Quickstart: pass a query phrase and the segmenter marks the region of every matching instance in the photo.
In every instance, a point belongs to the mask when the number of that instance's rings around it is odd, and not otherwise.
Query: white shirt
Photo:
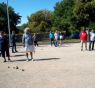
[[[95,41],[95,33],[91,32],[90,35],[90,41]]]
[[[54,36],[57,41],[58,38],[58,33],[55,33]]]

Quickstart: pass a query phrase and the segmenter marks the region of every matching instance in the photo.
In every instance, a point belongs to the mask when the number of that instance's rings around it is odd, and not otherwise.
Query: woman
[[[59,33],[56,31],[54,34],[55,43],[55,47],[58,47],[59,45],[58,39],[59,37]]]
[[[29,28],[25,28],[24,33],[22,39],[22,41],[24,45],[26,53],[27,61],[32,60],[33,60],[33,52],[35,51],[33,43],[33,38]],[[31,58],[29,59],[28,53],[30,53]]]

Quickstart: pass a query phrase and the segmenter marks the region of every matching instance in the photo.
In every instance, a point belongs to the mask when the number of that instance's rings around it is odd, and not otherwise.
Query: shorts
[[[25,47],[25,51],[28,52],[35,52],[35,48],[34,45],[29,45]]]
[[[81,46],[82,48],[84,43],[86,48],[87,46],[87,41],[85,41],[81,40]]]

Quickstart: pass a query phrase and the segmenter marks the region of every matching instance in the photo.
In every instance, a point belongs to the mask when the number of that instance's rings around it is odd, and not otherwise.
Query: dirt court
[[[34,55],[34,61],[31,61],[27,62],[26,59],[23,47],[18,47],[18,51],[20,52],[13,54],[11,54],[11,58],[12,62],[9,62],[3,63],[3,60],[0,56],[0,88],[95,88],[95,51],[85,51],[85,50],[81,52],[80,49],[80,44],[78,43],[74,43],[76,44],[64,44],[63,47],[52,47],[49,45],[42,45],[36,48],[36,51]]]

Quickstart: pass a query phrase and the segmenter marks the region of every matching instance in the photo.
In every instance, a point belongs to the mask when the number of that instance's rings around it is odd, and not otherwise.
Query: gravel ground
[[[74,43],[76,44],[65,44],[61,47],[52,47],[49,45],[42,45],[38,47],[36,47],[36,51],[34,54],[34,60],[32,61],[27,62],[26,60],[25,53],[23,47],[18,47],[18,51],[20,52],[13,54],[11,52],[11,58],[12,62],[9,62],[3,63],[3,60],[0,56],[0,88],[95,88],[95,51],[80,51],[80,44],[78,43]]]

